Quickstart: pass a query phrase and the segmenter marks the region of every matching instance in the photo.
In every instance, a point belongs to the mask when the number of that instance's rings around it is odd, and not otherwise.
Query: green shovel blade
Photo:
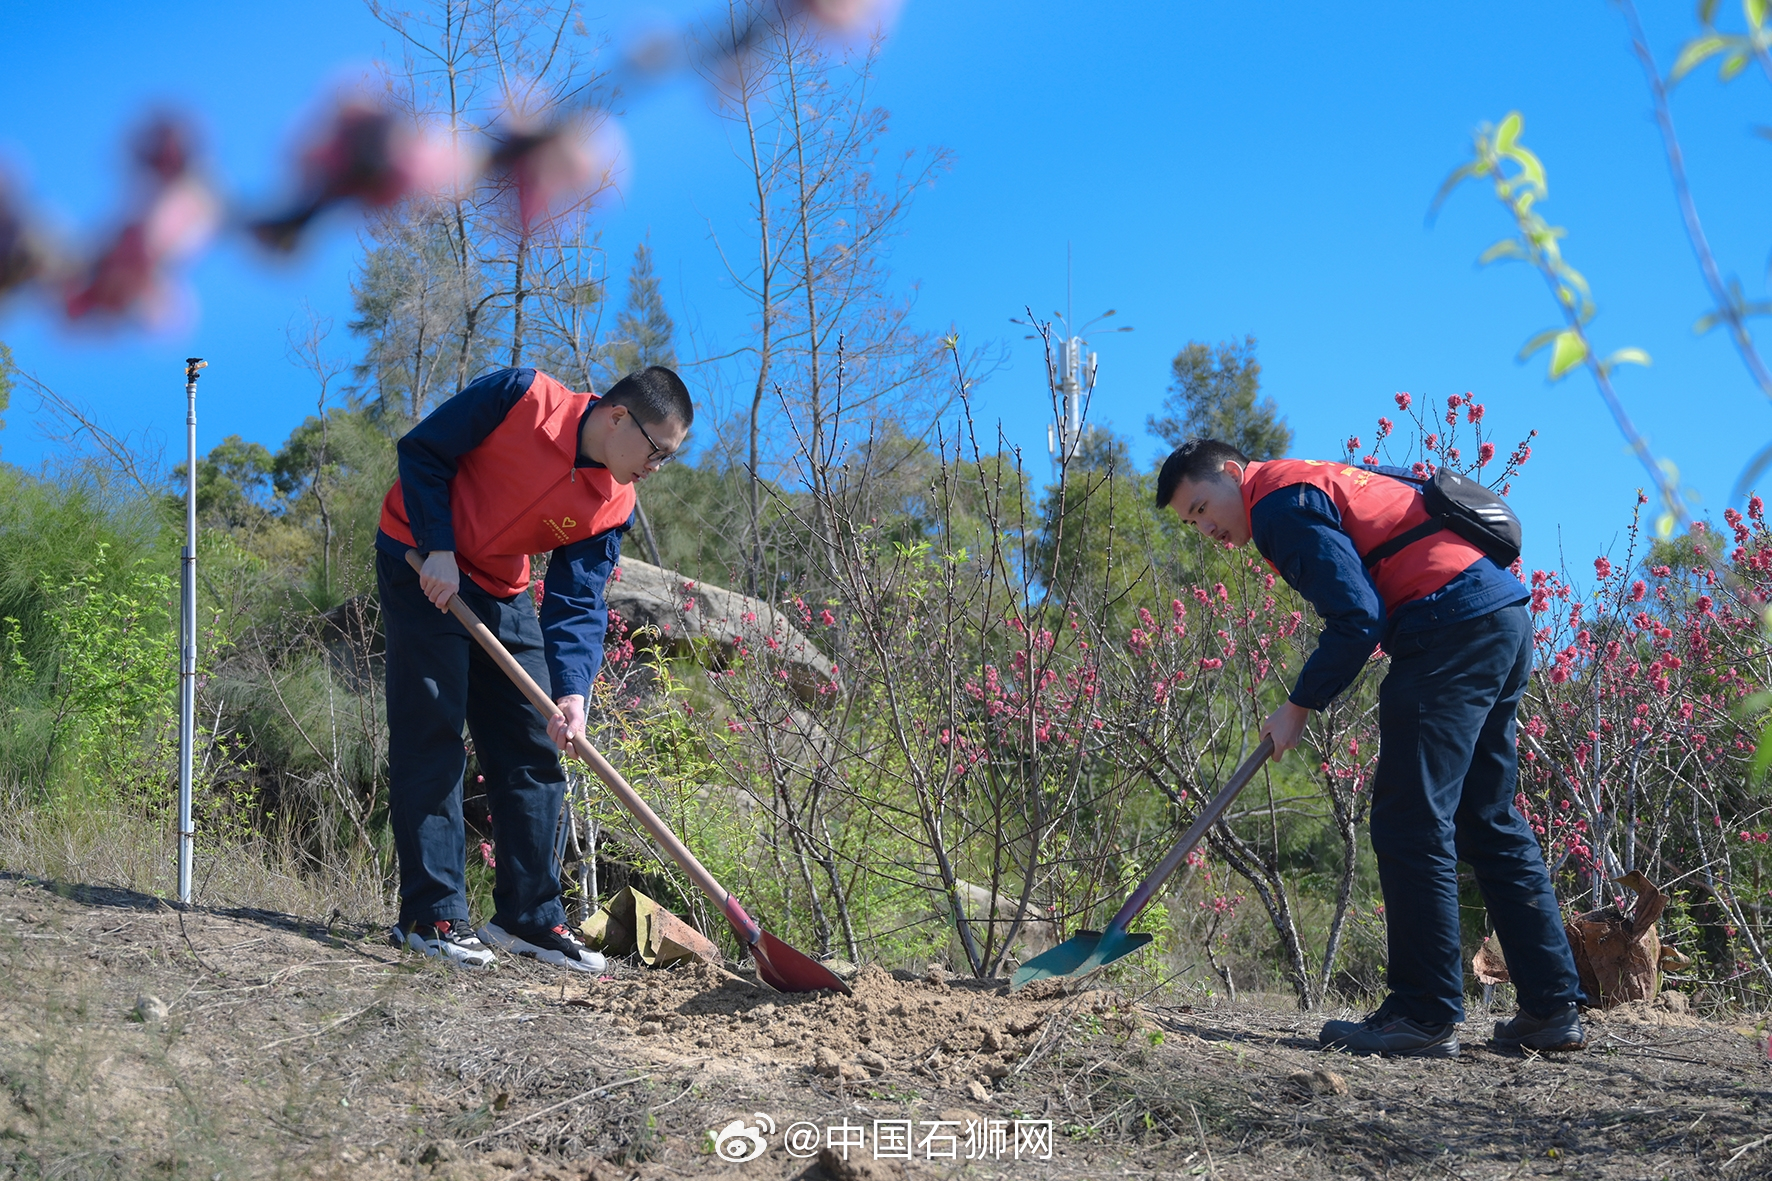
[[[1106,932],[1083,931],[1023,964],[1012,976],[1011,991],[1017,990],[1037,980],[1082,976],[1132,953],[1151,941],[1153,936],[1147,933],[1130,933],[1110,927]]]

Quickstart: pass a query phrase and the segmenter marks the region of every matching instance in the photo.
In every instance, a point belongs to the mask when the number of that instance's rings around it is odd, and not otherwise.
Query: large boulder
[[[606,601],[612,612],[618,613],[635,648],[653,650],[667,657],[692,657],[724,667],[742,651],[786,672],[788,683],[801,701],[811,704],[841,689],[837,668],[785,614],[760,600],[624,555],[606,587]],[[321,615],[317,636],[329,653],[336,670],[356,688],[381,677],[385,644],[380,615],[372,595],[358,595]]]
[[[663,655],[695,657],[725,666],[741,651],[785,671],[790,685],[800,700],[810,703],[841,689],[837,667],[784,613],[765,602],[707,582],[687,578],[679,572],[624,556],[605,591],[610,611],[619,613],[637,647],[658,649]]]

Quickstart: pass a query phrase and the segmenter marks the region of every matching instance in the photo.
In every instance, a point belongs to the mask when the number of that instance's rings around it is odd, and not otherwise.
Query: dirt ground
[[[784,997],[718,968],[659,971],[617,965],[603,980],[507,959],[495,972],[464,972],[396,953],[367,925],[249,910],[176,911],[143,894],[0,877],[0,1178],[436,1178],[442,1181],[654,1181],[665,1178],[1063,1178],[1143,1176],[1224,1178],[1457,1177],[1747,1178],[1772,1176],[1772,1080],[1763,1025],[1700,1020],[1674,998],[1594,1019],[1588,1052],[1544,1058],[1487,1048],[1488,1016],[1472,1016],[1457,1061],[1358,1059],[1313,1049],[1323,1016],[1248,1005],[1168,1007],[1099,989],[1042,992],[864,968],[851,997]]]

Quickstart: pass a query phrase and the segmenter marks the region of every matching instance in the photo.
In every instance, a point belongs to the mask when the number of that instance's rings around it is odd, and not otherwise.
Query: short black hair
[[[620,379],[602,396],[599,406],[627,406],[643,425],[652,426],[675,418],[687,428],[693,424],[694,405],[686,385],[674,371],[662,366],[651,366],[628,374]]]
[[[1163,463],[1158,476],[1156,488],[1156,508],[1160,511],[1168,506],[1182,482],[1222,478],[1223,464],[1233,461],[1247,466],[1249,457],[1232,445],[1213,439],[1190,440],[1174,450]]]

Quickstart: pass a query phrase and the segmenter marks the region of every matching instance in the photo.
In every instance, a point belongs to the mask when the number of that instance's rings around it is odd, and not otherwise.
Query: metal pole
[[[196,388],[200,369],[206,366],[204,359],[192,357],[186,361],[187,431],[186,542],[181,553],[180,576],[180,693],[178,835],[178,902],[188,905],[192,900],[192,876],[194,853],[194,827],[192,815],[197,634],[196,623],[196,554],[197,538],[196,507],[197,487]]]

